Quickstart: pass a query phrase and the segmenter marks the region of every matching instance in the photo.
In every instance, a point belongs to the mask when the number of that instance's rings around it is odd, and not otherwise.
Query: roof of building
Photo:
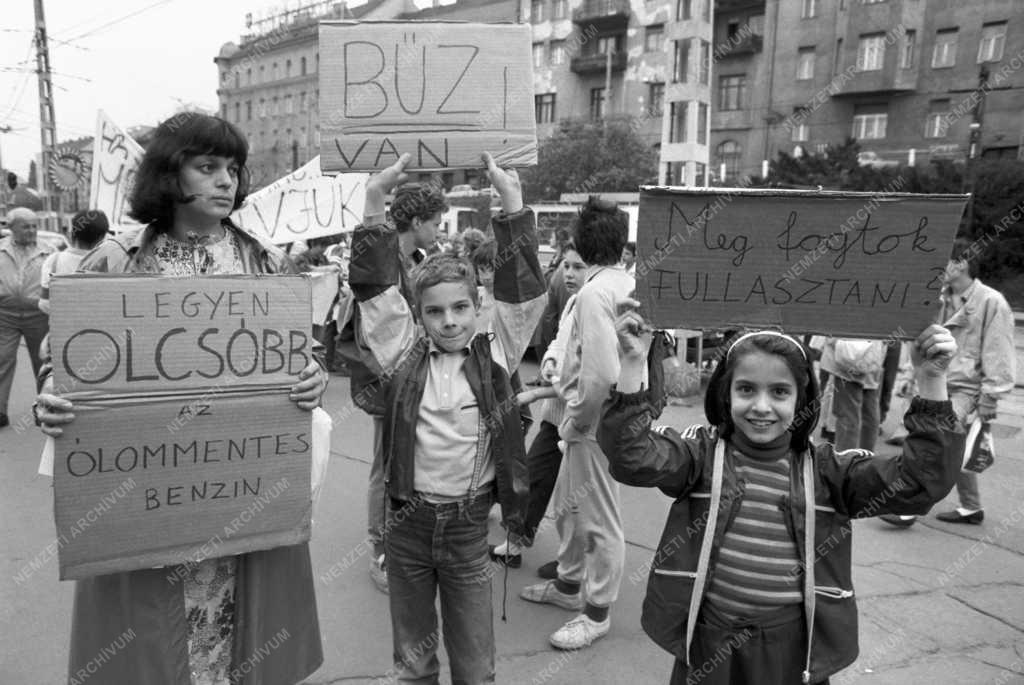
[[[501,21],[515,21],[517,2],[513,0],[459,0],[455,3],[425,8],[417,11],[402,13],[399,18],[405,20],[439,20],[486,21],[490,22]]]

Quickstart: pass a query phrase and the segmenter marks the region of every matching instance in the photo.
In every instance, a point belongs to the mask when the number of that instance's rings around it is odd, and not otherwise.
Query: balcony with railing
[[[736,35],[728,38],[725,41],[714,47],[713,59],[718,59],[730,57],[734,57],[747,56],[759,53],[763,50],[763,36],[758,34],[750,33]]]
[[[582,4],[573,11],[573,22],[579,25],[591,25],[599,31],[628,28],[630,13],[630,5],[629,0],[585,0]]]
[[[599,73],[605,73],[607,66],[608,56],[603,53],[595,53],[576,56],[571,59],[570,70],[574,73],[579,75]],[[622,71],[626,68],[627,62],[627,53],[624,51],[615,51],[610,54],[611,58],[611,71],[616,72]]]
[[[897,95],[909,93],[915,91],[917,87],[918,73],[916,68],[902,69],[883,69],[867,71],[842,72],[835,77],[830,85],[833,97],[845,97],[867,95]]]

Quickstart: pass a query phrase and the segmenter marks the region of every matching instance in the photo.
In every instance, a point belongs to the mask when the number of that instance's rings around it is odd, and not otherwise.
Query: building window
[[[676,21],[682,21],[692,19],[692,0],[676,0]]]
[[[943,68],[955,66],[958,35],[958,29],[938,30],[936,37],[931,64],[932,68]]]
[[[549,93],[547,94],[535,95],[535,118],[537,124],[553,123],[555,120],[555,109],[556,93]]]
[[[702,3],[702,12],[701,12],[703,21],[707,22],[711,22],[711,4],[712,0],[697,0]]]
[[[909,69],[913,68],[915,63],[916,41],[916,31],[912,30],[907,30],[904,34],[902,41],[900,61],[900,67],[904,69]]]
[[[836,41],[835,54],[833,64],[833,76],[837,75],[842,65],[842,59],[843,39],[839,37]]]
[[[697,137],[697,143],[703,145],[707,144],[709,114],[709,105],[702,102],[698,104]]]
[[[706,176],[707,172],[706,165],[700,162],[695,162],[694,165],[695,171],[694,182],[696,186],[707,186],[707,180]]]
[[[622,50],[622,34],[599,36],[596,45],[596,54],[605,54],[618,52]]]
[[[246,85],[252,85],[252,70],[250,67],[246,72]]]
[[[664,28],[663,23],[646,27],[644,48],[645,46],[645,52],[651,53],[654,52],[661,52],[663,48]]]
[[[688,120],[689,102],[672,102],[670,105],[670,120],[669,143],[680,143],[687,142],[688,138]]]
[[[315,66],[316,72],[319,72],[320,60],[320,55],[318,51],[315,55]],[[319,132],[316,133],[317,139],[319,136]]]
[[[719,80],[719,110],[723,111],[732,110],[738,110],[743,108],[743,104],[745,92],[745,75],[731,75],[729,76],[721,76]]]
[[[544,43],[534,43],[532,47],[533,64],[534,68],[539,68],[545,65],[545,47]]]
[[[682,185],[685,180],[684,176],[685,172],[685,162],[666,162],[666,170],[665,181],[667,185]]]
[[[684,83],[688,81],[689,63],[689,53],[690,39],[674,40],[675,45],[673,67],[673,82]]]
[[[273,62],[271,70],[271,81],[278,81],[278,62]]]
[[[877,4],[887,1],[885,0],[861,0],[861,4],[867,5],[868,4]]]
[[[796,80],[806,80],[813,79],[814,75],[815,59],[815,46],[801,47],[798,51],[798,56],[796,76]]]
[[[261,83],[265,82],[265,65],[260,65],[259,76],[259,83]]]
[[[544,5],[543,0],[531,0],[531,12],[530,14],[532,23],[541,23],[544,19],[543,13]]]
[[[699,80],[702,85],[709,85],[711,60],[710,47],[710,42],[702,39],[700,41],[700,69]]]
[[[855,107],[851,136],[857,140],[881,139],[886,137],[887,117],[885,110],[885,105],[864,105]]]
[[[869,71],[880,70],[883,68],[885,48],[885,34],[862,35],[858,43],[857,66],[857,71]]]
[[[649,86],[648,111],[648,115],[654,117],[659,117],[663,115],[664,107],[665,83],[651,83]]]
[[[280,102],[278,96],[274,96],[272,101],[271,112],[271,116],[276,116],[280,114],[280,110],[279,108]]]
[[[721,169],[724,165],[724,174],[721,180],[728,181],[733,181],[738,177],[740,165],[742,150],[741,146],[736,141],[728,140],[719,144],[716,149],[716,156],[717,166]]]
[[[292,60],[288,59],[285,64],[285,78],[291,78]]]
[[[817,0],[802,0],[801,18],[807,19],[808,18],[814,18],[817,14],[817,7],[818,3]]]
[[[996,62],[1002,59],[1006,35],[1006,22],[987,24],[982,27],[982,33],[978,51],[977,63],[992,62]]]
[[[605,90],[604,86],[590,89],[590,119],[595,121],[604,118]]]
[[[792,115],[787,124],[790,129],[792,142],[803,142],[809,140],[809,126],[807,122],[812,112],[811,108],[803,107],[795,107]]]
[[[246,104],[246,121],[252,121],[252,101],[248,100],[245,104]]]
[[[234,86],[236,89],[240,87],[240,73],[236,71],[234,74]]]
[[[555,20],[565,19],[567,16],[567,0],[553,0],[552,9],[552,19]]]
[[[261,98],[259,102],[259,117],[264,119],[267,115],[267,110],[266,103],[265,99]]]
[[[307,59],[304,55],[300,60],[300,75],[306,75],[307,71]]]
[[[285,114],[293,114],[294,112],[293,96],[290,94],[285,96],[284,100],[285,110]]]
[[[944,138],[948,135],[949,122],[950,100],[933,100],[930,104],[928,114],[925,125],[925,138]]]
[[[300,112],[304,112],[308,110],[307,94],[305,91],[301,91],[299,98],[299,104]]]
[[[560,65],[565,63],[565,40],[551,41],[550,50],[549,63],[552,65]]]
[[[241,120],[241,103],[236,101],[235,106],[235,116],[234,118],[236,123],[239,123]]]

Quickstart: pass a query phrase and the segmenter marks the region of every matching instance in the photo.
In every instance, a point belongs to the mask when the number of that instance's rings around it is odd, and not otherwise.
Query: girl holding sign
[[[302,544],[233,556],[213,558],[180,566],[109,574],[76,582],[68,678],[113,685],[132,682],[219,685],[242,683],[297,683],[317,669],[323,660],[308,545]],[[133,218],[148,225],[133,235],[106,240],[83,259],[80,269],[88,272],[186,275],[295,273],[294,266],[282,251],[237,228],[228,217],[241,205],[248,191],[247,142],[239,130],[225,120],[197,113],[182,113],[160,124],[139,168],[130,200]],[[37,401],[38,418],[44,433],[56,437],[74,418],[72,403],[53,394],[51,375]],[[289,397],[300,407],[309,411],[319,405],[327,375],[315,361],[301,371]],[[83,670],[125,633],[133,638],[97,669]]]
[[[643,389],[640,382],[652,336],[630,300],[615,324],[624,356],[618,388],[614,390],[598,436],[614,477],[625,484],[659,488],[674,500],[650,573],[641,622],[647,634],[676,658],[670,683],[785,685],[822,682],[857,659],[856,610],[851,579],[851,519],[888,513],[924,513],[949,492],[958,474],[964,444],[946,393],[945,372],[957,346],[948,330],[933,324],[918,337],[913,352],[920,392],[904,418],[909,430],[902,455],[886,459],[864,450],[837,451],[832,445],[809,442],[818,417],[818,388],[806,350],[797,340],[772,330],[746,334],[735,340],[711,377],[704,406],[710,426],[694,426],[679,432],[667,427],[649,430],[660,388]]]

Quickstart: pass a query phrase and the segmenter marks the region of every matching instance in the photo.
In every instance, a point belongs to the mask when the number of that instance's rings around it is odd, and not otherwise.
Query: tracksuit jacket
[[[796,543],[800,560],[808,641],[804,683],[819,683],[854,661],[858,653],[857,613],[852,582],[851,519],[882,514],[924,514],[950,491],[959,472],[965,442],[949,403],[914,398],[904,421],[909,432],[901,457],[887,458],[859,449],[837,452],[832,444],[814,445],[811,450],[791,457],[790,494],[784,502],[788,527]],[[657,487],[674,499],[649,574],[647,591],[642,610],[642,626],[649,636],[678,659],[687,662],[701,602],[711,582],[723,537],[739,510],[746,484],[740,479],[725,444],[714,430],[695,425],[681,434],[667,426],[650,431],[651,420],[660,412],[651,405],[660,388],[629,394],[613,392],[599,432],[599,443],[610,459],[613,478],[631,486]]]

